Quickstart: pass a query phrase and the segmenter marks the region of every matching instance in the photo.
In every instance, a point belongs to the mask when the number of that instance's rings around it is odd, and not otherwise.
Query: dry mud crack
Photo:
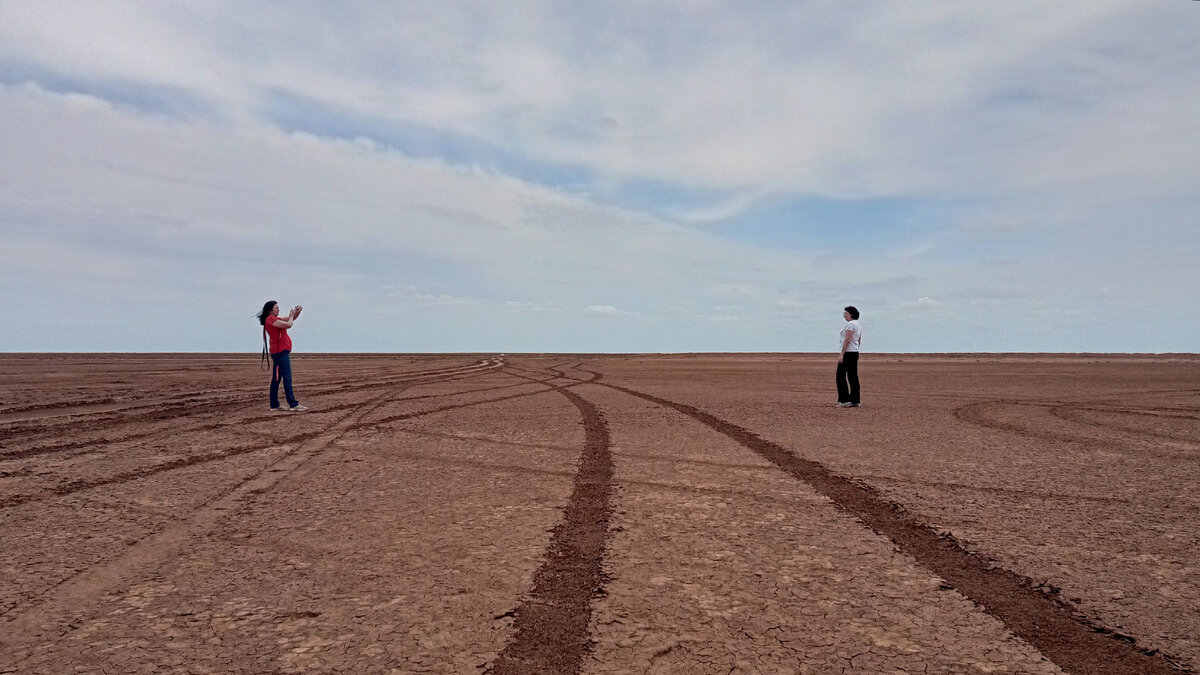
[[[602,374],[581,367],[582,363],[573,369],[589,374],[592,382],[681,412],[763,456],[785,472],[809,484],[877,532],[891,539],[900,548],[949,582],[1068,672],[1104,674],[1145,673],[1178,673],[1182,669],[1178,660],[1154,650],[1135,647],[1136,639],[1094,623],[1061,600],[1029,580],[969,551],[947,533],[939,533],[902,507],[879,496],[873,489],[833,473],[819,463],[801,458],[794,453],[739,426],[697,408],[625,387],[600,381]],[[995,428],[1010,430],[1011,426],[992,423]]]
[[[284,443],[292,446],[277,460],[248,478],[215,496],[195,510],[185,519],[173,522],[154,534],[132,544],[132,548],[115,559],[94,567],[81,574],[66,579],[35,603],[10,611],[5,628],[13,633],[25,633],[50,623],[52,617],[69,616],[76,608],[88,606],[97,598],[132,582],[136,575],[179,553],[189,537],[205,534],[223,518],[236,511],[243,500],[270,489],[302,465],[324,450],[357,421],[386,401],[387,393],[375,397],[360,409],[347,414],[323,431],[296,442]],[[109,482],[123,482],[176,467],[172,466],[148,471],[135,476],[121,476]],[[104,484],[98,483],[58,492],[63,494]],[[206,456],[202,461],[213,461]]]
[[[1200,587],[1195,415],[1200,406],[1200,359],[1158,358],[873,356],[863,362],[866,406],[853,412],[831,408],[831,358],[805,355],[557,356],[299,356],[295,364],[305,415],[267,414],[257,360],[230,356],[179,357],[78,355],[0,357],[0,541],[0,672],[553,672],[1046,673],[1189,672],[1200,660]]]
[[[560,524],[555,527],[543,564],[534,575],[534,587],[529,597],[513,612],[515,634],[489,670],[494,673],[577,672],[589,645],[588,632],[592,599],[602,592],[604,578],[602,564],[609,525],[610,499],[613,489],[613,464],[606,421],[596,406],[564,387],[548,385],[571,402],[580,412],[585,430],[584,446],[572,493]]]

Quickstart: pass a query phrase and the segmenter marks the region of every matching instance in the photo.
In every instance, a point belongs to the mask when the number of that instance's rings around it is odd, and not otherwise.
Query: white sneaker
[[[281,407],[276,407],[272,408],[269,408],[269,412],[276,413],[285,411],[287,409],[285,409]]]
[[[835,407],[839,408],[848,407],[849,407],[853,404],[846,402],[838,402]]]
[[[296,405],[288,409],[291,412],[300,412],[307,411],[308,407],[301,404]]]

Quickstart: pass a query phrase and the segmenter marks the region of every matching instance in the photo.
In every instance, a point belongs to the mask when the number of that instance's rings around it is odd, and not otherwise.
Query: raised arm
[[[297,305],[289,312],[289,315],[286,319],[281,317],[276,317],[271,325],[276,328],[285,329],[292,328],[302,309],[302,306]]]

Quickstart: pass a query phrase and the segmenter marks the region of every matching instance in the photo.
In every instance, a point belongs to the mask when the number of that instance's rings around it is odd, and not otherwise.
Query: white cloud
[[[817,345],[823,321],[849,302],[899,314],[949,301],[957,312],[978,311],[979,325],[1039,303],[1079,304],[1096,322],[1138,323],[1135,313],[1194,315],[1195,266],[1200,136],[1189,93],[1200,87],[1200,58],[1187,3],[1157,6],[1110,0],[1071,5],[949,7],[908,3],[753,5],[720,2],[559,7],[532,2],[466,6],[431,2],[343,7],[326,5],[69,3],[49,1],[0,5],[0,128],[0,230],[7,252],[25,251],[0,277],[67,298],[82,278],[96,286],[153,288],[158,297],[187,297],[231,277],[252,288],[281,287],[350,302],[378,302],[382,285],[401,289],[385,300],[407,312],[462,316],[462,329],[481,336],[501,312],[539,326],[643,306],[664,308],[662,338],[684,341],[706,319],[704,308],[757,326],[729,339],[795,341],[797,326]],[[943,225],[845,226],[835,239],[790,248],[706,225],[734,219],[752,231],[755,211],[816,196],[928,203]],[[649,196],[622,203],[626,191]],[[56,277],[54,260],[72,265]]]
[[[902,303],[903,307],[921,310],[934,310],[943,309],[944,302],[927,297],[921,297],[914,301],[909,301]]]
[[[715,323],[740,323],[746,320],[741,317],[736,315],[721,314],[719,315],[710,315],[703,318],[708,321]]]
[[[674,207],[667,210],[667,214],[683,222],[697,225],[724,221],[743,214],[770,196],[771,188],[765,187],[741,193],[727,199],[701,207],[683,208]]]
[[[706,222],[740,212],[761,195],[776,190],[863,196],[952,187],[958,193],[993,193],[1053,181],[1107,179],[1133,174],[1181,186],[1180,169],[1193,165],[1197,130],[1189,117],[1188,94],[1200,80],[1193,67],[1198,51],[1180,19],[1187,7],[1147,9],[1113,1],[1029,7],[1015,13],[1000,5],[917,8],[902,2],[836,8],[810,4],[756,9],[725,2],[679,11],[643,4],[614,5],[605,13],[552,11],[535,2],[465,8],[430,2],[362,7],[337,13],[215,3],[205,7],[44,2],[7,5],[0,40],[20,61],[81,77],[138,83],[191,93],[233,117],[254,116],[272,92],[288,92],[357,114],[451,132],[557,163],[586,166],[604,175],[737,190],[726,203],[679,214],[684,221]]]
[[[623,317],[630,316],[631,312],[621,310],[611,305],[593,305],[585,308],[583,311],[587,316],[602,317]]]
[[[461,297],[444,294],[431,294],[418,292],[415,286],[389,287],[382,288],[386,295],[405,303],[409,303],[431,307],[472,307],[481,303],[478,299],[467,297]]]

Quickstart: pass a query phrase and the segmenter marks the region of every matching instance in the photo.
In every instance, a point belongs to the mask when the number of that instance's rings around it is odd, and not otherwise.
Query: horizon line
[[[350,351],[340,352],[305,351],[298,354],[306,356],[475,356],[480,355],[503,356],[680,356],[703,355],[781,355],[814,356],[835,355],[835,351],[689,351],[667,352],[654,351],[638,352],[612,352],[598,351],[576,352],[475,350],[471,351],[415,351],[393,352]],[[1149,356],[1200,357],[1198,352],[1045,351],[1007,351],[939,351],[917,352],[862,352],[871,356],[895,356],[980,355],[995,356],[999,355],[1090,356]],[[166,355],[227,356],[237,355],[257,357],[262,352],[230,351],[172,351],[164,350],[126,351],[0,351],[0,356],[95,356]]]

